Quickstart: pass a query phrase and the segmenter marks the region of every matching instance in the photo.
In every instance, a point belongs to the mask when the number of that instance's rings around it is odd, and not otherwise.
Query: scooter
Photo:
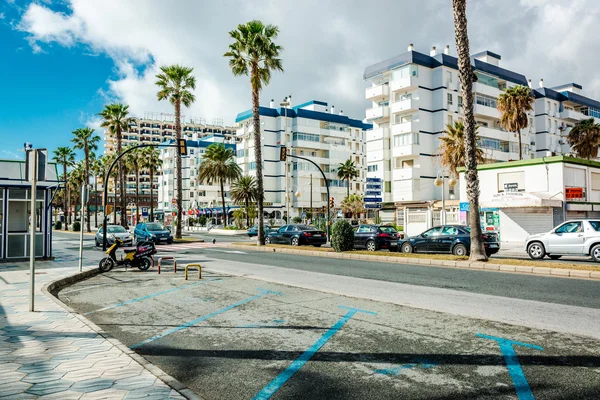
[[[114,244],[104,252],[109,256],[102,259],[99,264],[99,268],[101,272],[107,272],[116,266],[136,267],[143,271],[147,270],[152,264],[151,256],[157,253],[153,242],[140,242],[136,244],[135,248],[128,249],[124,249],[125,257],[121,260],[117,260],[116,255],[117,250],[122,247],[122,241],[116,238],[115,239]]]

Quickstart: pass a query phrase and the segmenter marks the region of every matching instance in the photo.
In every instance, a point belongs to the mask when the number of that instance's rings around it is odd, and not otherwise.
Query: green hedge
[[[57,220],[54,225],[54,229],[57,230],[61,230],[62,228],[62,222],[59,220]]]
[[[73,231],[78,232],[81,230],[81,225],[79,221],[75,221],[73,224]]]
[[[339,220],[332,226],[331,241],[331,245],[333,249],[337,252],[348,251],[353,248],[354,236],[354,232],[352,227],[348,221],[344,220]]]

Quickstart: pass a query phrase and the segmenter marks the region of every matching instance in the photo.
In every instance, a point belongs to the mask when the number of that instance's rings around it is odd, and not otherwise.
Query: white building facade
[[[347,195],[347,181],[341,181],[337,176],[337,166],[349,159],[355,163],[359,176],[350,182],[350,193],[364,194],[366,173],[365,146],[365,130],[371,129],[371,125],[336,112],[334,106],[329,107],[327,103],[313,100],[296,106],[276,107],[271,100],[270,107],[260,107],[264,189],[265,195],[265,209],[271,218],[280,218],[286,215],[288,207],[290,217],[301,216],[303,212],[312,212],[315,216],[320,213],[328,201],[325,182],[319,171],[309,162],[288,157],[286,162],[280,161],[280,147],[286,146],[289,154],[305,157],[315,162],[323,170],[330,185],[330,197],[334,198],[335,207],[339,207],[340,203]],[[239,114],[236,119],[237,128],[237,160],[246,175],[256,175],[252,119],[252,112],[249,110]]]

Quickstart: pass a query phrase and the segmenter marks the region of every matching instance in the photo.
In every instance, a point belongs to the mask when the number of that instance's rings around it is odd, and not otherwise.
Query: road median
[[[316,248],[280,245],[274,245],[258,246],[253,243],[231,243],[227,246],[256,251],[275,252],[289,254],[370,261],[391,263],[429,265],[439,267],[462,268],[503,272],[522,273],[560,277],[568,277],[580,279],[600,279],[600,268],[592,266],[563,262],[554,262],[550,265],[542,261],[515,259],[492,259],[487,262],[479,262],[469,261],[467,257],[459,257],[451,255],[435,254],[413,254],[389,252],[388,253],[363,251],[336,252],[330,248]]]

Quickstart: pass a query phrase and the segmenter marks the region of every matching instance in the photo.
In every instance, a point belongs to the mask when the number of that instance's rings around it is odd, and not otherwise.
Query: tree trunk
[[[224,188],[224,180],[221,178],[220,180],[219,178],[221,191],[222,206],[223,214],[224,226],[227,227],[228,223],[228,215],[226,211],[225,199]]]
[[[347,180],[347,198],[349,198],[350,186],[349,177]]]
[[[477,169],[477,148],[474,116],[473,111],[473,99],[472,86],[474,75],[470,60],[466,12],[466,0],[452,0],[455,32],[458,57],[459,76],[463,101],[463,106],[465,118],[464,125],[465,155],[465,172],[466,190],[470,206],[469,216],[471,229],[470,234],[471,240],[470,259],[476,261],[486,261],[487,257],[483,246],[479,212],[479,185]]]
[[[64,230],[68,230],[69,219],[69,186],[67,182],[67,166],[66,161],[63,165],[63,175],[65,183],[65,194],[63,204],[64,213],[65,225]]]
[[[140,216],[139,211],[139,168],[136,167],[135,171],[136,179],[136,212],[135,216],[136,216],[135,222],[136,224],[139,223]]]
[[[182,188],[182,157],[178,148],[176,154],[176,170],[177,192],[176,198],[177,208],[177,215],[176,238],[179,239],[182,237],[182,225],[183,203],[182,199],[183,195]],[[182,138],[181,127],[181,122],[180,120],[181,116],[180,111],[181,105],[180,100],[176,100],[175,105],[175,126],[177,143]]]
[[[247,227],[250,228],[249,210],[249,202],[247,198],[245,201],[246,213],[246,217]]]
[[[95,225],[97,229],[98,227],[98,191],[97,176],[95,173],[94,180],[94,202],[95,208],[94,212],[95,216]]]
[[[521,134],[521,130],[518,130],[519,149],[519,160],[522,160],[522,149]]]
[[[263,226],[264,224],[264,213],[263,209],[264,193],[263,179],[262,154],[259,106],[259,88],[252,84],[252,99],[253,121],[255,155],[256,168],[257,194],[258,228],[257,243],[260,247],[265,245],[265,238]],[[253,61],[251,73],[251,83],[260,79],[259,73],[258,61]]]
[[[89,183],[89,149],[86,142],[84,150],[85,164],[85,170],[84,185],[87,187]],[[85,206],[84,219],[86,219],[86,224],[87,232],[90,233],[91,231],[91,220],[90,215],[89,196],[88,192],[88,200]],[[83,220],[82,222],[82,230],[83,228]]]
[[[120,199],[120,205],[121,211],[120,224],[125,228],[127,228],[126,207],[126,191],[125,189],[126,185],[124,169],[122,163],[122,159],[119,159],[118,164],[119,185]],[[116,134],[117,138],[117,157],[122,153],[122,136],[121,129],[118,125]],[[115,208],[116,210],[116,203]]]
[[[117,185],[118,185],[117,181],[117,177],[115,175],[114,180],[114,192],[113,211],[113,224],[117,225]]]
[[[154,171],[154,167],[153,164],[150,168],[150,217],[150,222],[154,222],[154,218],[153,211],[154,213],[153,194],[153,189],[154,191],[153,184]]]

